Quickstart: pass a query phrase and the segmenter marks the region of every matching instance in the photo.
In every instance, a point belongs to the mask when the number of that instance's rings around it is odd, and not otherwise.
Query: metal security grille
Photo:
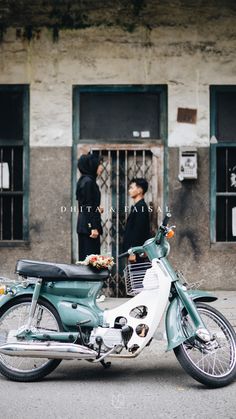
[[[236,146],[226,147],[217,147],[216,159],[217,166],[216,211],[217,220],[216,225],[216,237],[217,241],[228,242],[236,241]]]
[[[0,240],[23,240],[23,160],[23,146],[1,146],[0,149]]]
[[[28,239],[28,209],[26,197],[28,197],[28,137],[29,133],[28,126],[28,119],[29,111],[28,107],[29,99],[29,89],[27,85],[0,85],[0,246],[10,245],[19,245],[21,241]]]
[[[103,226],[103,232],[101,250],[102,254],[111,254],[115,259],[116,264],[114,268],[112,277],[108,284],[110,294],[118,297],[125,296],[126,292],[123,271],[125,260],[118,260],[118,254],[122,252],[122,246],[124,229],[131,204],[132,204],[128,194],[128,185],[133,177],[145,177],[149,184],[148,192],[145,195],[145,200],[150,209],[150,218],[152,231],[155,232],[158,221],[159,212],[162,207],[162,171],[163,169],[162,146],[153,147],[152,145],[145,144],[127,145],[123,144],[115,145],[100,144],[98,145],[82,145],[78,146],[78,157],[82,154],[90,152],[96,153],[103,157],[104,170],[98,182],[101,192],[101,204],[104,209],[102,216]]]

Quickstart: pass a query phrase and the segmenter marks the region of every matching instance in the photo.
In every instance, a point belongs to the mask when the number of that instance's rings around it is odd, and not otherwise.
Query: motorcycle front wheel
[[[61,360],[52,360],[41,358],[31,358],[27,357],[11,356],[0,354],[0,373],[9,379],[15,381],[27,382],[40,380],[51,372],[60,364]],[[4,344],[9,343],[12,338],[11,335],[12,331],[16,331],[27,324],[31,302],[31,296],[25,296],[12,301],[8,304],[2,307],[0,311],[0,346]],[[42,330],[58,331],[63,330],[62,327],[61,321],[57,312],[51,304],[39,299],[36,308],[32,326],[40,332]]]
[[[204,343],[195,338],[190,338],[174,349],[174,353],[184,370],[197,381],[211,388],[217,388],[225,386],[231,383],[236,377],[236,335],[234,330],[229,322],[219,311],[203,303],[195,302],[197,309],[208,331],[210,332],[212,339],[208,344]],[[181,313],[181,322],[183,331],[187,336],[192,327],[190,317],[184,308]]]

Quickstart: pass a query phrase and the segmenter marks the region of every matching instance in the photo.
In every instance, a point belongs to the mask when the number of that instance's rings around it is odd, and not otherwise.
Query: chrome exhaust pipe
[[[55,342],[47,342],[43,343],[39,342],[33,343],[20,342],[5,344],[0,346],[0,354],[11,356],[27,357],[32,358],[64,359],[94,359],[98,356],[97,352],[87,347],[78,344],[68,343],[62,343],[53,341]]]

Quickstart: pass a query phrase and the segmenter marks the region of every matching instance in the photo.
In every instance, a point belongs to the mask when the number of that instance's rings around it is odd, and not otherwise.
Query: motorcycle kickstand
[[[103,341],[103,339],[99,336],[97,336],[96,340],[96,344],[97,343],[99,348],[98,353],[98,359],[100,356],[101,348]],[[111,362],[106,362],[102,359],[100,362],[102,366],[106,369],[110,368],[111,364]]]
[[[103,360],[100,361],[100,362],[105,369],[107,369],[111,367],[111,362],[106,362]]]

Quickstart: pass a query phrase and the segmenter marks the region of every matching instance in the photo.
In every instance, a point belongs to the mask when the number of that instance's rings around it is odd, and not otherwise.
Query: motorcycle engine
[[[91,333],[90,338],[89,344],[93,346],[94,350],[98,350],[100,345],[96,342],[100,340],[96,338],[100,338],[102,339],[102,343],[101,347],[102,351],[106,351],[111,349],[115,346],[119,346],[122,347],[124,346],[121,331],[121,329],[115,328],[106,328],[98,327],[93,329]]]

